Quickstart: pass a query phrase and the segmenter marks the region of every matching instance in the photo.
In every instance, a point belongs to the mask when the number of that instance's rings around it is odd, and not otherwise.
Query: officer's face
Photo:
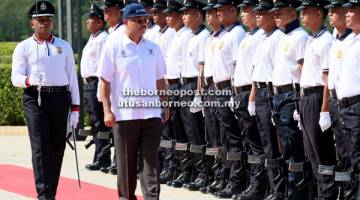
[[[264,29],[265,28],[271,26],[273,24],[275,24],[274,19],[274,15],[273,13],[266,10],[261,10],[256,12],[256,18],[257,26]]]
[[[31,24],[33,29],[37,32],[39,36],[47,36],[51,34],[53,27],[53,18],[49,16],[39,16],[41,17],[36,17],[31,20]]]
[[[154,10],[153,17],[154,21],[157,25],[161,26],[165,26],[167,22],[166,21],[166,14],[164,13],[160,10],[156,10],[155,12]]]
[[[110,26],[114,26],[114,25],[118,24],[121,19],[121,12],[119,7],[114,6],[112,7],[105,8],[104,13],[104,17],[105,21],[109,23]]]
[[[253,10],[253,7],[248,5],[244,7],[243,7],[241,11],[241,17],[242,21],[245,26],[250,27],[255,25],[256,27],[256,14]]]
[[[175,28],[179,22],[179,20],[182,24],[182,14],[178,12],[172,12],[168,13],[166,17],[166,21],[169,27],[171,28]]]
[[[235,6],[229,5],[224,5],[223,7],[219,8],[218,7],[218,11],[217,14],[221,23],[225,25],[228,25],[228,21],[233,19],[230,18],[232,18],[234,11],[236,14],[236,8],[233,7]]]
[[[320,9],[313,7],[306,7],[302,10],[301,11],[301,18],[303,26],[307,28],[310,28],[314,22],[317,23],[317,21],[321,19],[322,15],[321,17]]]
[[[126,26],[126,30],[127,30],[132,33],[137,33],[135,34],[143,35],[145,32],[147,25],[147,18],[145,17],[132,17],[134,18],[124,20],[124,22]]]
[[[208,23],[210,27],[218,27],[220,26],[220,22],[217,14],[217,10],[215,9],[209,9],[211,10],[207,10],[206,14],[206,18],[207,22]]]
[[[183,19],[183,23],[188,27],[193,27],[199,19],[198,19],[200,16],[202,14],[195,9],[186,9],[184,12]]]
[[[282,28],[282,29],[286,27],[286,25],[296,18],[296,10],[292,8],[287,8],[288,7],[284,8],[279,8],[279,9],[275,11],[275,22],[277,27]]]
[[[351,29],[356,33],[358,34],[360,31],[360,6],[354,6],[349,8],[346,14],[346,26]]]
[[[329,21],[331,26],[335,27],[345,25],[346,13],[346,9],[341,7],[335,7],[337,8],[333,8],[329,9]]]
[[[103,26],[103,24],[102,20],[97,17],[93,16],[92,16],[87,19],[87,30],[91,33],[95,33],[99,31]]]

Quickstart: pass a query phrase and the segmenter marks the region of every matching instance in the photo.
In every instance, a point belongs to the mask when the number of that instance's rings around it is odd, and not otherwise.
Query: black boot
[[[178,188],[182,187],[185,184],[190,183],[191,179],[192,165],[193,167],[192,160],[187,157],[182,160],[181,161],[182,168],[181,171],[182,171],[180,175],[177,177],[171,182],[171,186]]]
[[[95,171],[99,170],[103,167],[107,167],[111,164],[107,163],[102,163],[99,161],[97,161],[91,164],[88,164],[84,167],[87,169],[91,171]]]
[[[223,190],[216,193],[215,194],[216,197],[219,198],[230,198],[234,195],[236,196],[242,193],[246,188],[248,184],[249,177],[249,173],[248,169],[243,168],[238,170],[240,171],[238,172],[236,172],[240,178],[243,182],[239,183],[234,183],[230,180],[227,187]]]
[[[264,170],[263,170],[254,176],[254,180],[252,181],[251,182],[247,189],[240,194],[237,198],[237,200],[263,200],[265,197],[267,189],[267,177]]]

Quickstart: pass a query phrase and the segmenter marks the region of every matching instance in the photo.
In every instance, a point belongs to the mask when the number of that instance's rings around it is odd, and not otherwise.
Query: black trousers
[[[336,164],[336,160],[334,142],[333,135],[331,129],[329,129],[324,132],[322,132],[319,124],[320,114],[322,103],[322,97],[323,97],[322,93],[316,93],[301,97],[300,100],[300,112],[301,126],[303,134],[304,144],[305,153],[308,159],[311,163],[314,175],[317,182],[317,194],[319,200],[326,199],[336,199],[336,191],[334,190],[328,191],[328,187],[333,181],[333,176],[322,175],[318,173],[318,169],[319,165],[324,165],[331,166]]]
[[[137,183],[137,170],[138,154],[140,157],[139,161],[143,163],[143,167],[139,174],[139,178],[143,195],[145,200],[158,200],[160,191],[158,153],[161,134],[161,118],[149,118],[151,119],[138,120],[118,121],[114,128],[114,135],[115,149],[117,157],[117,183],[118,195],[121,200],[136,200],[135,191]]]
[[[85,97],[85,103],[87,107],[87,111],[89,115],[91,124],[91,128],[94,135],[95,149],[94,157],[93,162],[97,161],[105,165],[109,165],[111,161],[110,157],[111,153],[110,151],[105,151],[105,147],[109,145],[110,141],[109,139],[99,139],[98,134],[100,132],[109,132],[109,137],[110,135],[111,128],[107,127],[104,123],[104,115],[102,103],[98,101],[96,94],[97,94],[98,82],[98,78],[89,83],[84,85]]]
[[[357,186],[356,185],[356,184],[352,187],[357,187],[357,191],[353,196],[354,199],[360,200],[360,182],[359,184],[360,178],[360,102],[358,102],[354,104],[346,107],[342,107],[340,115],[341,115],[341,121],[343,122],[344,134],[349,134],[350,136],[350,146],[349,151],[350,149],[351,163],[352,167],[355,173],[355,181],[358,181]]]
[[[275,127],[272,123],[271,119],[272,115],[269,96],[268,92],[266,88],[258,89],[257,88],[255,102],[256,120],[262,144],[266,159],[274,159],[280,157],[279,149],[277,140],[277,136]],[[267,169],[268,178],[270,181],[271,192],[274,191],[274,178],[278,175],[277,170]]]
[[[251,92],[239,92],[241,93],[235,95],[234,100],[234,102],[239,102],[239,107],[234,108],[234,112],[237,118],[237,121],[239,125],[239,129],[241,130],[241,133],[245,140],[244,143],[250,148],[246,151],[248,151],[248,155],[254,155],[258,156],[264,154],[263,150],[260,135],[257,126],[255,117],[250,116],[247,107],[248,109],[248,104],[250,93]],[[260,167],[256,166],[250,166],[252,169],[252,174],[255,175],[259,173],[261,169]],[[250,182],[254,180],[254,176],[249,177],[251,178]]]
[[[41,107],[38,106],[38,94],[36,90],[25,89],[23,99],[25,115],[30,139],[33,170],[35,181],[36,190],[38,195],[38,199],[42,200],[55,199],[59,179],[66,142],[67,123],[69,110],[71,102],[70,93],[41,93]]]
[[[204,112],[205,124],[206,128],[207,140],[206,142],[212,147],[218,147],[223,145],[223,141],[220,137],[220,128],[219,121],[217,118],[216,114],[217,110],[216,107],[204,107]],[[207,95],[203,97],[203,101],[206,102],[213,102],[217,101],[215,95]],[[207,87],[208,94],[210,94],[210,91],[215,91],[215,86],[216,85],[212,84]]]
[[[245,150],[244,148],[242,134],[241,136],[241,131],[239,128],[238,122],[236,120],[235,115],[229,107],[224,103],[229,101],[232,95],[227,95],[216,95],[216,99],[220,104],[222,106],[217,107],[217,117],[219,121],[220,127],[220,133],[222,138],[225,138],[225,144],[227,151],[237,153]],[[247,180],[243,180],[243,176],[241,177],[238,173],[242,166],[240,161],[229,161],[230,169],[230,182],[232,190],[239,192],[239,190],[242,190],[247,183]],[[230,94],[231,87],[223,88],[224,94],[226,90]]]
[[[273,118],[275,122],[279,137],[281,141],[282,154],[287,163],[293,162],[298,163],[305,161],[304,149],[302,133],[297,126],[298,122],[293,119],[293,114],[295,110],[295,97],[296,99],[295,92],[291,91],[278,94],[273,97]],[[301,181],[304,178],[301,172],[289,172],[288,175],[288,199],[293,200],[305,200],[308,192],[305,190],[300,191],[295,188],[295,185]]]

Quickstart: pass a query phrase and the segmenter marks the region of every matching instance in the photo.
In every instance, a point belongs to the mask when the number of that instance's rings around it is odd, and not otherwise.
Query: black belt
[[[173,84],[179,84],[179,79],[167,79],[167,80],[170,85]]]
[[[322,93],[324,88],[323,86],[314,86],[316,87],[302,88],[301,88],[300,92],[300,96],[303,96],[301,97],[305,96],[312,95],[310,94]]]
[[[231,81],[229,80],[225,80],[227,81],[218,82],[220,83],[215,83],[216,89],[221,90],[223,90],[225,88],[231,88]]]
[[[282,93],[293,91],[294,91],[294,88],[292,84],[288,84],[286,85],[278,86],[274,86],[273,89],[275,95]],[[299,84],[295,84],[295,88],[296,92],[299,92],[300,91],[300,87]]]
[[[205,80],[205,85],[208,86],[214,83],[213,78],[214,77],[207,77],[203,80]]]
[[[352,105],[360,102],[360,95],[355,95],[357,96],[350,97],[346,97],[338,101],[340,106],[341,107],[343,108],[348,107]]]
[[[267,87],[268,85],[271,89],[272,87],[272,82],[267,82],[269,83],[263,82],[255,82],[255,85],[257,89],[262,89]]]
[[[252,85],[246,85],[242,86],[234,87],[234,90],[235,94],[238,94],[242,92],[247,92],[251,91],[252,87]]]
[[[197,77],[185,78],[187,77],[182,77],[182,82],[183,84],[190,83],[196,83],[198,79]]]
[[[337,96],[336,90],[334,89],[332,90],[330,90],[330,98],[333,99],[338,99]]]
[[[88,77],[84,79],[86,81],[84,82],[88,84],[93,81],[98,80],[98,78],[94,76],[90,76],[92,77]]]
[[[41,86],[41,90],[39,91],[46,93],[65,93],[69,92],[69,86],[67,85],[65,86]],[[37,86],[31,86],[27,88],[26,89],[37,91]]]

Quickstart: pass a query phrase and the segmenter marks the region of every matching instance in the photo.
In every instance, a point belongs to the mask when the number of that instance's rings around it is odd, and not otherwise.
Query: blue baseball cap
[[[123,19],[127,19],[136,17],[143,16],[145,17],[150,16],[146,11],[143,5],[138,3],[129,3],[131,4],[127,4],[123,10]]]

